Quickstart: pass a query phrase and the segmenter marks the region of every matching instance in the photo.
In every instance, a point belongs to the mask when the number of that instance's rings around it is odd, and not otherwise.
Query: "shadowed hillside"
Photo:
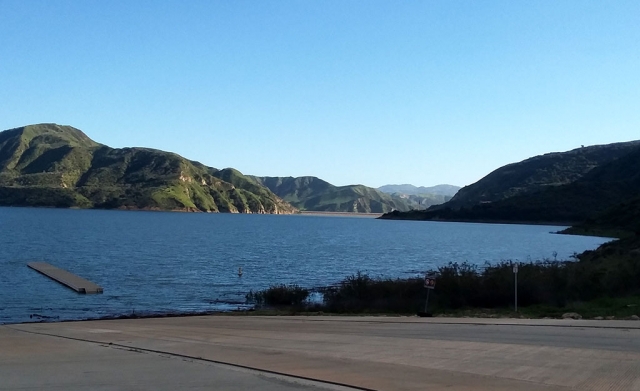
[[[509,164],[494,171],[474,184],[461,188],[448,204],[441,206],[455,209],[463,207],[471,207],[480,203],[493,202],[524,194],[538,192],[547,188],[565,185],[576,181],[595,168],[627,155],[640,145],[640,141],[583,147],[565,152],[545,154],[528,159],[518,163]]]
[[[478,221],[577,223],[593,218],[599,214],[624,202],[629,202],[640,194],[640,142],[629,142],[583,148],[567,152],[544,155],[500,168],[478,182],[463,189],[449,202],[424,212],[394,213],[382,217],[396,219]]]

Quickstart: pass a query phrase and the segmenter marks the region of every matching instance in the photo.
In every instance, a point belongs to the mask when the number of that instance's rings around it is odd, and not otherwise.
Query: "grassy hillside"
[[[395,210],[409,210],[409,206],[400,200],[371,188],[360,185],[338,187],[308,198],[302,204],[304,210],[325,211],[337,212],[342,211],[346,212],[367,213],[383,213]]]
[[[252,177],[258,182],[267,187],[277,195],[301,210],[312,211],[369,213],[385,213],[395,210],[406,211],[412,209],[409,200],[383,193],[375,189],[360,185],[343,186],[339,187],[315,177]]]
[[[255,180],[268,188],[283,199],[293,205],[301,205],[307,199],[324,192],[333,191],[336,187],[325,181],[316,177],[308,176],[295,178],[291,177],[254,177]]]
[[[260,186],[235,170],[219,170],[185,159],[177,154],[146,148],[132,148],[114,149],[97,143],[75,128],[50,124],[39,124],[0,132],[0,205],[169,210],[257,213],[290,213],[295,209],[265,188]]]
[[[494,202],[517,196],[541,191],[550,188],[565,185],[576,181],[595,168],[611,162],[628,154],[640,145],[640,141],[620,143],[584,147],[561,153],[551,153],[530,158],[518,163],[509,164],[494,171],[474,184],[462,188],[444,207],[454,208],[471,207],[481,203]]]

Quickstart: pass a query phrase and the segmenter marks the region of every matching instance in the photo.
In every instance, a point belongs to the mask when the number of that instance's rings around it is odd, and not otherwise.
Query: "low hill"
[[[11,206],[38,206],[196,211],[218,212],[265,213],[290,213],[296,210],[267,189],[262,187],[235,170],[220,170],[191,161],[173,153],[147,148],[128,148],[116,149],[94,142],[81,131],[72,127],[53,124],[38,124],[0,132],[0,205]]]
[[[361,185],[335,186],[319,178],[307,176],[305,177],[251,177],[259,183],[265,186],[277,195],[297,208],[304,211],[348,212],[361,213],[386,213],[394,210],[407,211],[412,208],[410,200],[384,193],[375,189]]]
[[[632,200],[640,194],[640,142],[631,142],[584,148],[579,151],[570,151],[563,159],[562,154],[545,155],[499,169],[463,192],[464,188],[449,202],[424,212],[415,212],[404,214],[395,213],[382,217],[396,219],[526,222],[577,223],[594,218],[609,209]],[[482,189],[498,188],[500,175],[510,179],[518,177],[522,179],[519,183],[530,185],[518,188],[510,187],[514,191],[507,197],[508,191],[497,193],[489,193],[473,198],[468,196]],[[542,167],[547,167],[547,172],[554,175],[542,176]],[[580,170],[584,170],[589,166],[593,166],[589,170],[578,176]],[[545,161],[544,156],[552,159],[543,165],[539,164]],[[532,178],[540,179],[534,187]],[[552,182],[551,178],[569,183]],[[562,171],[560,167],[568,167],[568,171]],[[493,201],[484,199],[494,197]],[[489,183],[481,183],[487,179]]]

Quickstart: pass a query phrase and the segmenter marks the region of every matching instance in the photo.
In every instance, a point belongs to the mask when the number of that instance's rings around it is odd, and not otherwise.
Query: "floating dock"
[[[103,293],[103,288],[94,283],[83,278],[44,262],[31,262],[26,265],[32,269],[74,290],[79,293],[88,294]]]

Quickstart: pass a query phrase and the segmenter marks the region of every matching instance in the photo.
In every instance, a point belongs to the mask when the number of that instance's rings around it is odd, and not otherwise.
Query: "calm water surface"
[[[262,289],[276,283],[297,284],[307,287],[317,287],[335,283],[359,270],[372,276],[407,277],[420,275],[429,269],[451,262],[492,263],[504,260],[550,259],[556,251],[559,259],[568,259],[573,253],[596,248],[607,239],[551,234],[562,227],[397,221],[344,217],[205,214],[15,208],[0,208],[0,324],[39,320],[34,314],[57,320],[78,319],[125,314],[217,310],[244,308],[244,295],[250,290]],[[105,288],[103,295],[80,295],[26,267],[29,261],[45,261],[95,282]],[[243,267],[243,276],[238,278],[237,269]]]

